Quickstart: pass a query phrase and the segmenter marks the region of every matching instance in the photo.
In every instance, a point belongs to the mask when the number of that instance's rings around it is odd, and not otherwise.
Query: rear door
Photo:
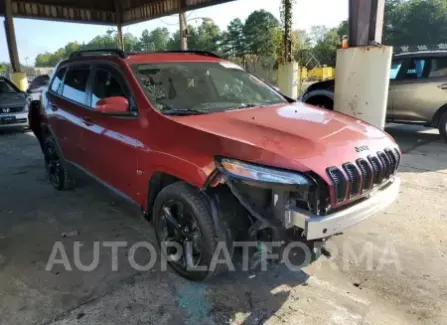
[[[392,100],[393,119],[397,121],[410,122],[422,122],[420,123],[430,122],[436,110],[442,105],[439,104],[446,101],[446,91],[440,88],[445,82],[445,78],[439,77],[433,77],[432,66],[437,63],[433,58],[427,57],[417,57],[415,58],[409,58],[402,67],[402,73],[399,79],[391,84],[390,92]]]
[[[87,83],[90,73],[90,65],[83,64],[81,65],[73,65],[59,68],[49,88],[45,110],[50,127],[58,142],[65,159],[80,166],[85,165],[85,160],[82,149],[82,136],[83,128],[85,123],[82,119],[83,113],[87,107],[86,103],[87,99]]]
[[[89,105],[91,109],[84,115],[84,120],[88,120],[89,125],[84,132],[84,145],[86,149],[86,157],[88,157],[88,169],[107,185],[133,199],[137,200],[137,190],[135,186],[137,178],[137,157],[139,146],[138,136],[141,129],[138,117],[138,111],[130,89],[118,67],[111,64],[99,64],[95,67],[89,90]],[[126,97],[129,102],[129,113],[124,115],[109,115],[98,112],[95,108],[98,101],[104,98],[114,96]]]

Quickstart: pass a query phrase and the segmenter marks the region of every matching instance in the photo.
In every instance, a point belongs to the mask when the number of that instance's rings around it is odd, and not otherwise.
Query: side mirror
[[[116,114],[125,113],[129,112],[129,104],[128,100],[124,97],[120,96],[115,96],[111,97],[107,97],[100,100],[96,103],[96,110],[102,113],[109,114]]]

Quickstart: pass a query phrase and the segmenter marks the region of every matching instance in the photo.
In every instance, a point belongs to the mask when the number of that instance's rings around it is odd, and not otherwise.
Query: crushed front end
[[[330,183],[314,172],[301,173],[273,168],[221,157],[216,159],[220,178],[219,182],[226,184],[235,198],[249,213],[254,220],[250,232],[256,232],[268,228],[273,229],[273,237],[281,237],[287,231],[291,230],[296,233],[305,241],[315,241],[322,240],[339,233],[345,229],[356,224],[381,211],[394,202],[398,195],[400,187],[400,180],[396,175],[401,158],[401,154],[397,148],[389,149],[388,148],[367,157],[344,163],[340,166],[328,166],[326,170]]]

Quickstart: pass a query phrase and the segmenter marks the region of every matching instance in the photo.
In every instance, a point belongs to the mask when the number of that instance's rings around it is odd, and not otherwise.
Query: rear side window
[[[429,78],[443,77],[447,77],[447,57],[445,58],[433,58],[431,63],[431,67],[429,75]]]
[[[73,101],[83,104],[85,104],[86,96],[86,92],[87,82],[89,75],[90,70],[89,67],[74,67],[69,69],[65,77],[63,89],[62,96]]]
[[[66,68],[61,68],[56,74],[53,79],[50,89],[54,92],[60,94],[62,83],[66,70]]]

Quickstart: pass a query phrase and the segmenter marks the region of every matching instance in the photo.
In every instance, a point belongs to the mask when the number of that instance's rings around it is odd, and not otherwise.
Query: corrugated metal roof
[[[130,24],[160,17],[177,13],[179,12],[180,7],[190,10],[232,1],[235,0],[12,0],[12,8],[14,17],[43,19],[50,20],[112,25],[118,22],[117,16],[122,24]],[[4,15],[4,0],[0,0],[0,15]]]

